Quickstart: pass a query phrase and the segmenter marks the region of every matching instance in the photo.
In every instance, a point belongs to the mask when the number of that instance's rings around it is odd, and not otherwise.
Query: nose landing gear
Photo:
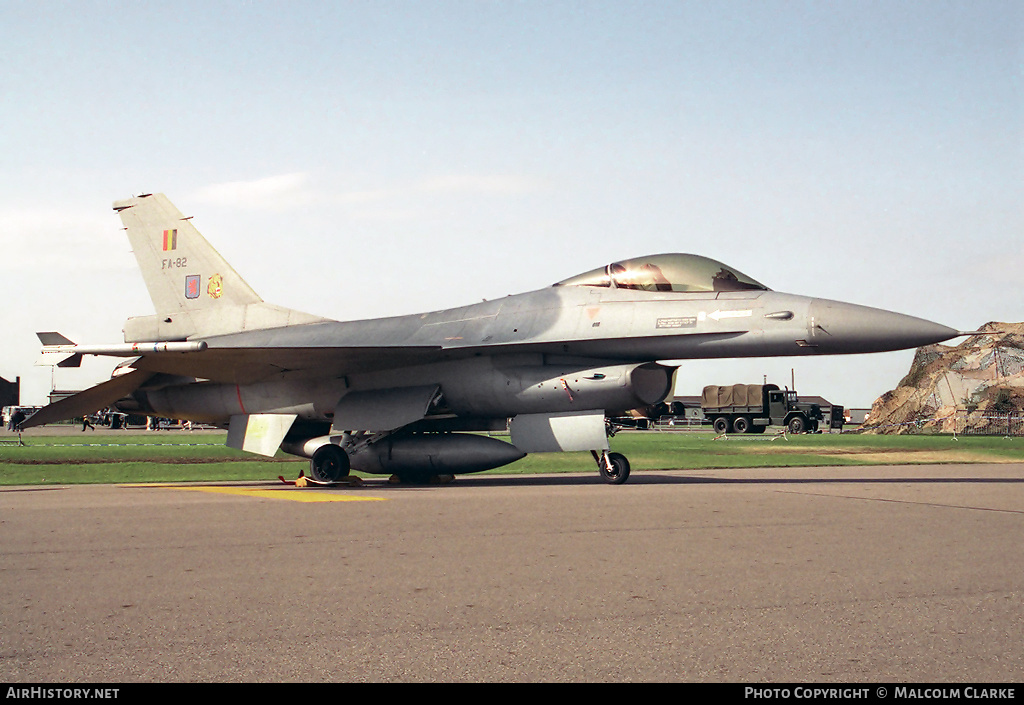
[[[600,475],[604,481],[610,484],[624,484],[630,475],[630,465],[626,457],[622,454],[605,450],[600,453],[596,451],[591,451],[594,458],[597,464]]]

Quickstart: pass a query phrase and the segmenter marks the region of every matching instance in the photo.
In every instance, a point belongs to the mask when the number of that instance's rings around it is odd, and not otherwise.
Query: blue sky
[[[694,252],[725,261],[777,290],[882,307],[970,330],[989,320],[1023,321],[1024,6],[1017,2],[19,2],[0,0],[0,36],[6,60],[0,83],[0,269],[10,299],[1,316],[0,376],[23,376],[23,401],[39,404],[51,386],[50,369],[36,368],[36,330],[58,330],[80,342],[118,342],[124,319],[153,310],[110,203],[137,193],[164,191],[267,301],[344,320],[438,309],[538,288],[612,260],[658,252]],[[799,390],[849,406],[868,406],[907,372],[912,352],[868,356],[682,363],[678,392],[697,393],[704,384],[796,380]],[[56,386],[79,389],[108,377],[113,362],[103,359],[80,370],[57,370]]]

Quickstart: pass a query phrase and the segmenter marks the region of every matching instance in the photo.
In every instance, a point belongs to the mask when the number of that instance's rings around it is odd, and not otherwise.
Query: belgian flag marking
[[[163,250],[166,251],[175,250],[177,242],[177,230],[175,229],[163,230]]]

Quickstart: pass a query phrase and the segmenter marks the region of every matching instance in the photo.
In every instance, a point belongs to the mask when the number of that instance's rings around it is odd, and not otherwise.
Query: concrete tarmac
[[[171,487],[89,486],[0,488],[0,681],[33,682],[527,681],[852,682],[1020,682],[1024,673],[1024,465],[937,465],[923,466],[636,472],[624,486],[607,486],[594,476],[461,477],[452,485],[410,487],[369,480],[363,487],[312,490],[265,483]]]

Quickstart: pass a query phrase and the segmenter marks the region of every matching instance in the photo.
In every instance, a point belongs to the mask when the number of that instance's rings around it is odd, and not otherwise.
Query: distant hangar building
[[[20,377],[16,377],[15,381],[11,382],[1,377],[0,378],[0,407],[13,406],[20,406]]]

